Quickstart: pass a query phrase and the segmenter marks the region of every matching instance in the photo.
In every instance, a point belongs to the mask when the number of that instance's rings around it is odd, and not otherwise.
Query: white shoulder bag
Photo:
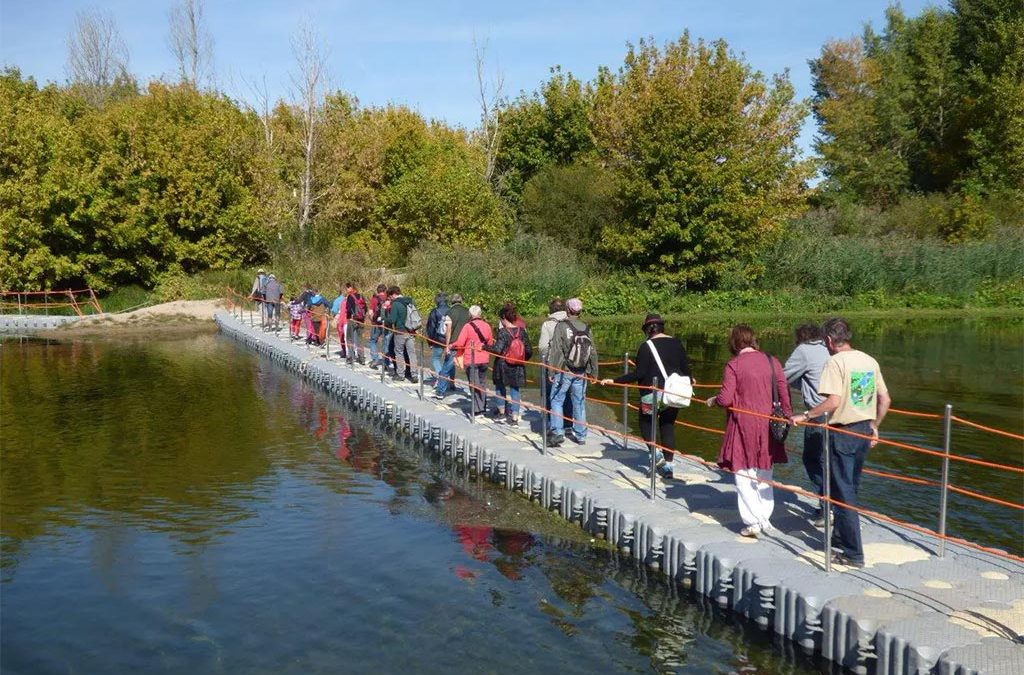
[[[653,344],[653,340],[648,339],[647,344],[662,375],[663,388],[662,401],[666,406],[678,408],[690,406],[693,391],[691,378],[677,373],[668,374],[657,350]]]

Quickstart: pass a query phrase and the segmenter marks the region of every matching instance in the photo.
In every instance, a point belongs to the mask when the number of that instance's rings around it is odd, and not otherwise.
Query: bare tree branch
[[[489,184],[493,183],[495,169],[501,137],[498,111],[503,95],[504,75],[500,69],[496,70],[493,79],[486,76],[486,60],[487,40],[481,46],[474,35],[473,41],[475,64],[478,88],[477,95],[481,113],[480,137],[485,154],[485,163],[484,178]]]
[[[91,103],[98,106],[103,104],[117,78],[127,76],[128,60],[128,50],[120,35],[112,14],[98,10],[78,12],[73,28],[67,39],[68,60],[67,65],[69,79],[75,84],[80,86]]]
[[[255,103],[254,109],[260,120],[264,138],[265,148],[269,155],[274,150],[274,129],[271,123],[272,113],[272,102],[267,81],[266,72],[261,79],[247,83]]]
[[[181,0],[170,9],[168,15],[169,27],[168,44],[178,64],[181,80],[197,88],[203,83],[212,78],[213,39],[204,24],[204,0]]]
[[[305,230],[310,224],[313,205],[316,199],[314,195],[314,166],[325,85],[326,73],[326,52],[315,29],[309,21],[304,21],[298,28],[292,40],[293,53],[296,61],[296,71],[292,76],[296,105],[299,109],[302,135],[303,169],[299,189],[299,204],[298,225],[300,230]]]

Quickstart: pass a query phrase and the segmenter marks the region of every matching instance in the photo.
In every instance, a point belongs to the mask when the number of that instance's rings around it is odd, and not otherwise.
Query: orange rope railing
[[[960,455],[948,454],[919,446],[866,435],[829,425],[828,429],[833,433],[842,433],[899,448],[934,456],[1015,473],[1024,473],[1024,468]],[[832,499],[831,503],[925,534],[980,550],[1023,561],[1020,557],[949,536],[866,509],[842,503]],[[717,465],[694,455],[680,452],[617,430],[608,429],[588,422],[587,427],[616,438],[625,438],[685,456],[710,466]],[[961,495],[1009,508],[1024,510],[1024,504],[1003,500],[957,486],[948,483],[948,489]],[[933,487],[942,485],[933,480],[882,471],[865,467],[864,473],[907,483]],[[1024,438],[1018,435],[977,424],[954,416],[955,421],[980,430],[989,431],[1014,438]],[[548,365],[528,361],[528,365],[546,367],[550,372],[565,373],[595,383],[600,381]],[[768,420],[789,421],[768,414],[732,407],[731,411],[738,414],[747,414]],[[722,430],[677,420],[678,425],[715,434],[723,434]],[[801,489],[770,481],[762,481],[776,487],[815,498],[819,497]],[[486,395],[509,402],[514,400],[490,392],[484,387],[468,384],[469,389],[481,391]],[[666,392],[661,388],[614,384],[614,386],[641,391]],[[931,419],[942,418],[939,414],[898,411],[911,416]],[[619,401],[587,396],[588,400],[608,405],[622,405]],[[454,378],[444,376],[422,365],[423,370],[439,378],[455,382]],[[515,401],[525,409],[542,409],[542,407],[525,401]],[[429,344],[443,346],[441,342],[417,335],[418,339],[424,340]],[[230,289],[240,300],[262,302],[258,299],[242,297]],[[401,332],[392,328],[379,325],[375,327],[391,332]],[[567,419],[564,415],[550,410],[547,414]],[[807,422],[806,426],[822,428],[826,425]],[[637,405],[627,404],[630,409],[637,410]],[[704,402],[699,397],[693,397],[693,401]],[[724,472],[733,473],[720,467]]]

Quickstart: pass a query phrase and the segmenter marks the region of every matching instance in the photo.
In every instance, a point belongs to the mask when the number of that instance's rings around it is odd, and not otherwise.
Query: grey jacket
[[[550,343],[553,336],[555,326],[558,322],[566,319],[567,315],[565,311],[561,311],[550,314],[545,320],[541,326],[538,344],[538,352],[543,357],[547,357]]]
[[[553,335],[549,344],[548,355],[549,363],[553,368],[566,369],[565,357],[569,350],[572,338],[569,328],[563,323],[554,323],[552,327]],[[598,379],[598,356],[595,344],[584,372],[589,378]],[[588,329],[587,324],[576,318],[567,319],[577,332]]]
[[[789,384],[794,388],[800,388],[804,404],[808,409],[820,403],[823,399],[818,393],[818,387],[822,371],[830,356],[829,352],[821,340],[799,344],[784,364],[784,373]]]

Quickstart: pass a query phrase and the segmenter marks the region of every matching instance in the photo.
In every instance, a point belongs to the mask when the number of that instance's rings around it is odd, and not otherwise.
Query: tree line
[[[181,0],[168,13],[168,45],[178,65],[178,80],[136,83],[112,16],[96,12],[80,15],[68,42],[68,83],[40,85],[13,67],[0,74],[0,286],[7,288],[154,286],[162,276],[269,262],[284,249],[311,257],[328,250],[357,251],[368,264],[402,267],[423,246],[485,249],[533,234],[602,264],[677,289],[711,289],[738,278],[757,279],[764,252],[800,227],[808,208],[897,208],[904,200],[939,194],[949,214],[939,235],[950,241],[986,235],[992,217],[984,206],[996,198],[1020,202],[1024,180],[1024,9],[1016,0],[959,0],[910,18],[891,8],[883,32],[827,43],[811,65],[815,96],[799,101],[786,73],[765,77],[723,42],[692,39],[687,33],[661,46],[646,38],[628,46],[620,67],[602,67],[590,82],[555,67],[536,91],[507,98],[499,73],[487,73],[486,46],[475,45],[480,125],[471,130],[428,119],[403,105],[365,106],[348,93],[330,89],[322,40],[311,26],[301,26],[293,37],[293,99],[272,101],[265,82],[251,81],[249,102],[231,98],[212,83],[213,40],[205,26],[201,0]],[[818,122],[817,157],[802,158],[796,139],[809,114]]]

